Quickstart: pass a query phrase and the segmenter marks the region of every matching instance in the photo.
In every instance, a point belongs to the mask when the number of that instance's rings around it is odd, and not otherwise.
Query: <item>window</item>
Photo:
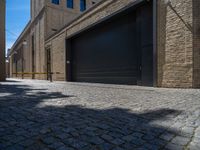
[[[73,0],[67,0],[67,8],[73,8]]]
[[[52,3],[55,4],[59,5],[59,0],[52,0]]]
[[[86,0],[80,0],[80,11],[85,11],[86,9]]]

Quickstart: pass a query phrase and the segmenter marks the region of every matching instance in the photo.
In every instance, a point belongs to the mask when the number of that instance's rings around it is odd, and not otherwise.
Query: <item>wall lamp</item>
[[[25,39],[23,42],[23,45],[27,45],[27,41]]]

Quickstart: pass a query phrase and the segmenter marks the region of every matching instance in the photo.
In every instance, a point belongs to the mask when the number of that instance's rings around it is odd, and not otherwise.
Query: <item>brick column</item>
[[[193,40],[192,38],[193,34],[192,30],[193,24],[193,5],[192,0],[171,0],[172,3],[166,4],[164,0],[159,0],[158,7],[158,47],[158,80],[159,86],[166,87],[182,87],[189,88],[193,87]]]

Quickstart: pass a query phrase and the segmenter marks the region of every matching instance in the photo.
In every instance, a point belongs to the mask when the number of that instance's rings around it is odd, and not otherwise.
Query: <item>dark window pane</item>
[[[52,0],[52,3],[55,4],[59,5],[59,0]]]
[[[69,8],[73,8],[73,0],[67,0],[67,7]]]
[[[86,9],[86,0],[80,0],[80,11],[85,11]]]

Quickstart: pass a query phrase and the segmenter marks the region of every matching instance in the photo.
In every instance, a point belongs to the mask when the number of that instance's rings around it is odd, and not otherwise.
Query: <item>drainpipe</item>
[[[153,86],[156,87],[158,86],[158,78],[157,74],[158,72],[157,68],[158,70],[157,63],[157,0],[153,0],[153,59],[154,57],[153,62],[154,66],[153,67]]]

